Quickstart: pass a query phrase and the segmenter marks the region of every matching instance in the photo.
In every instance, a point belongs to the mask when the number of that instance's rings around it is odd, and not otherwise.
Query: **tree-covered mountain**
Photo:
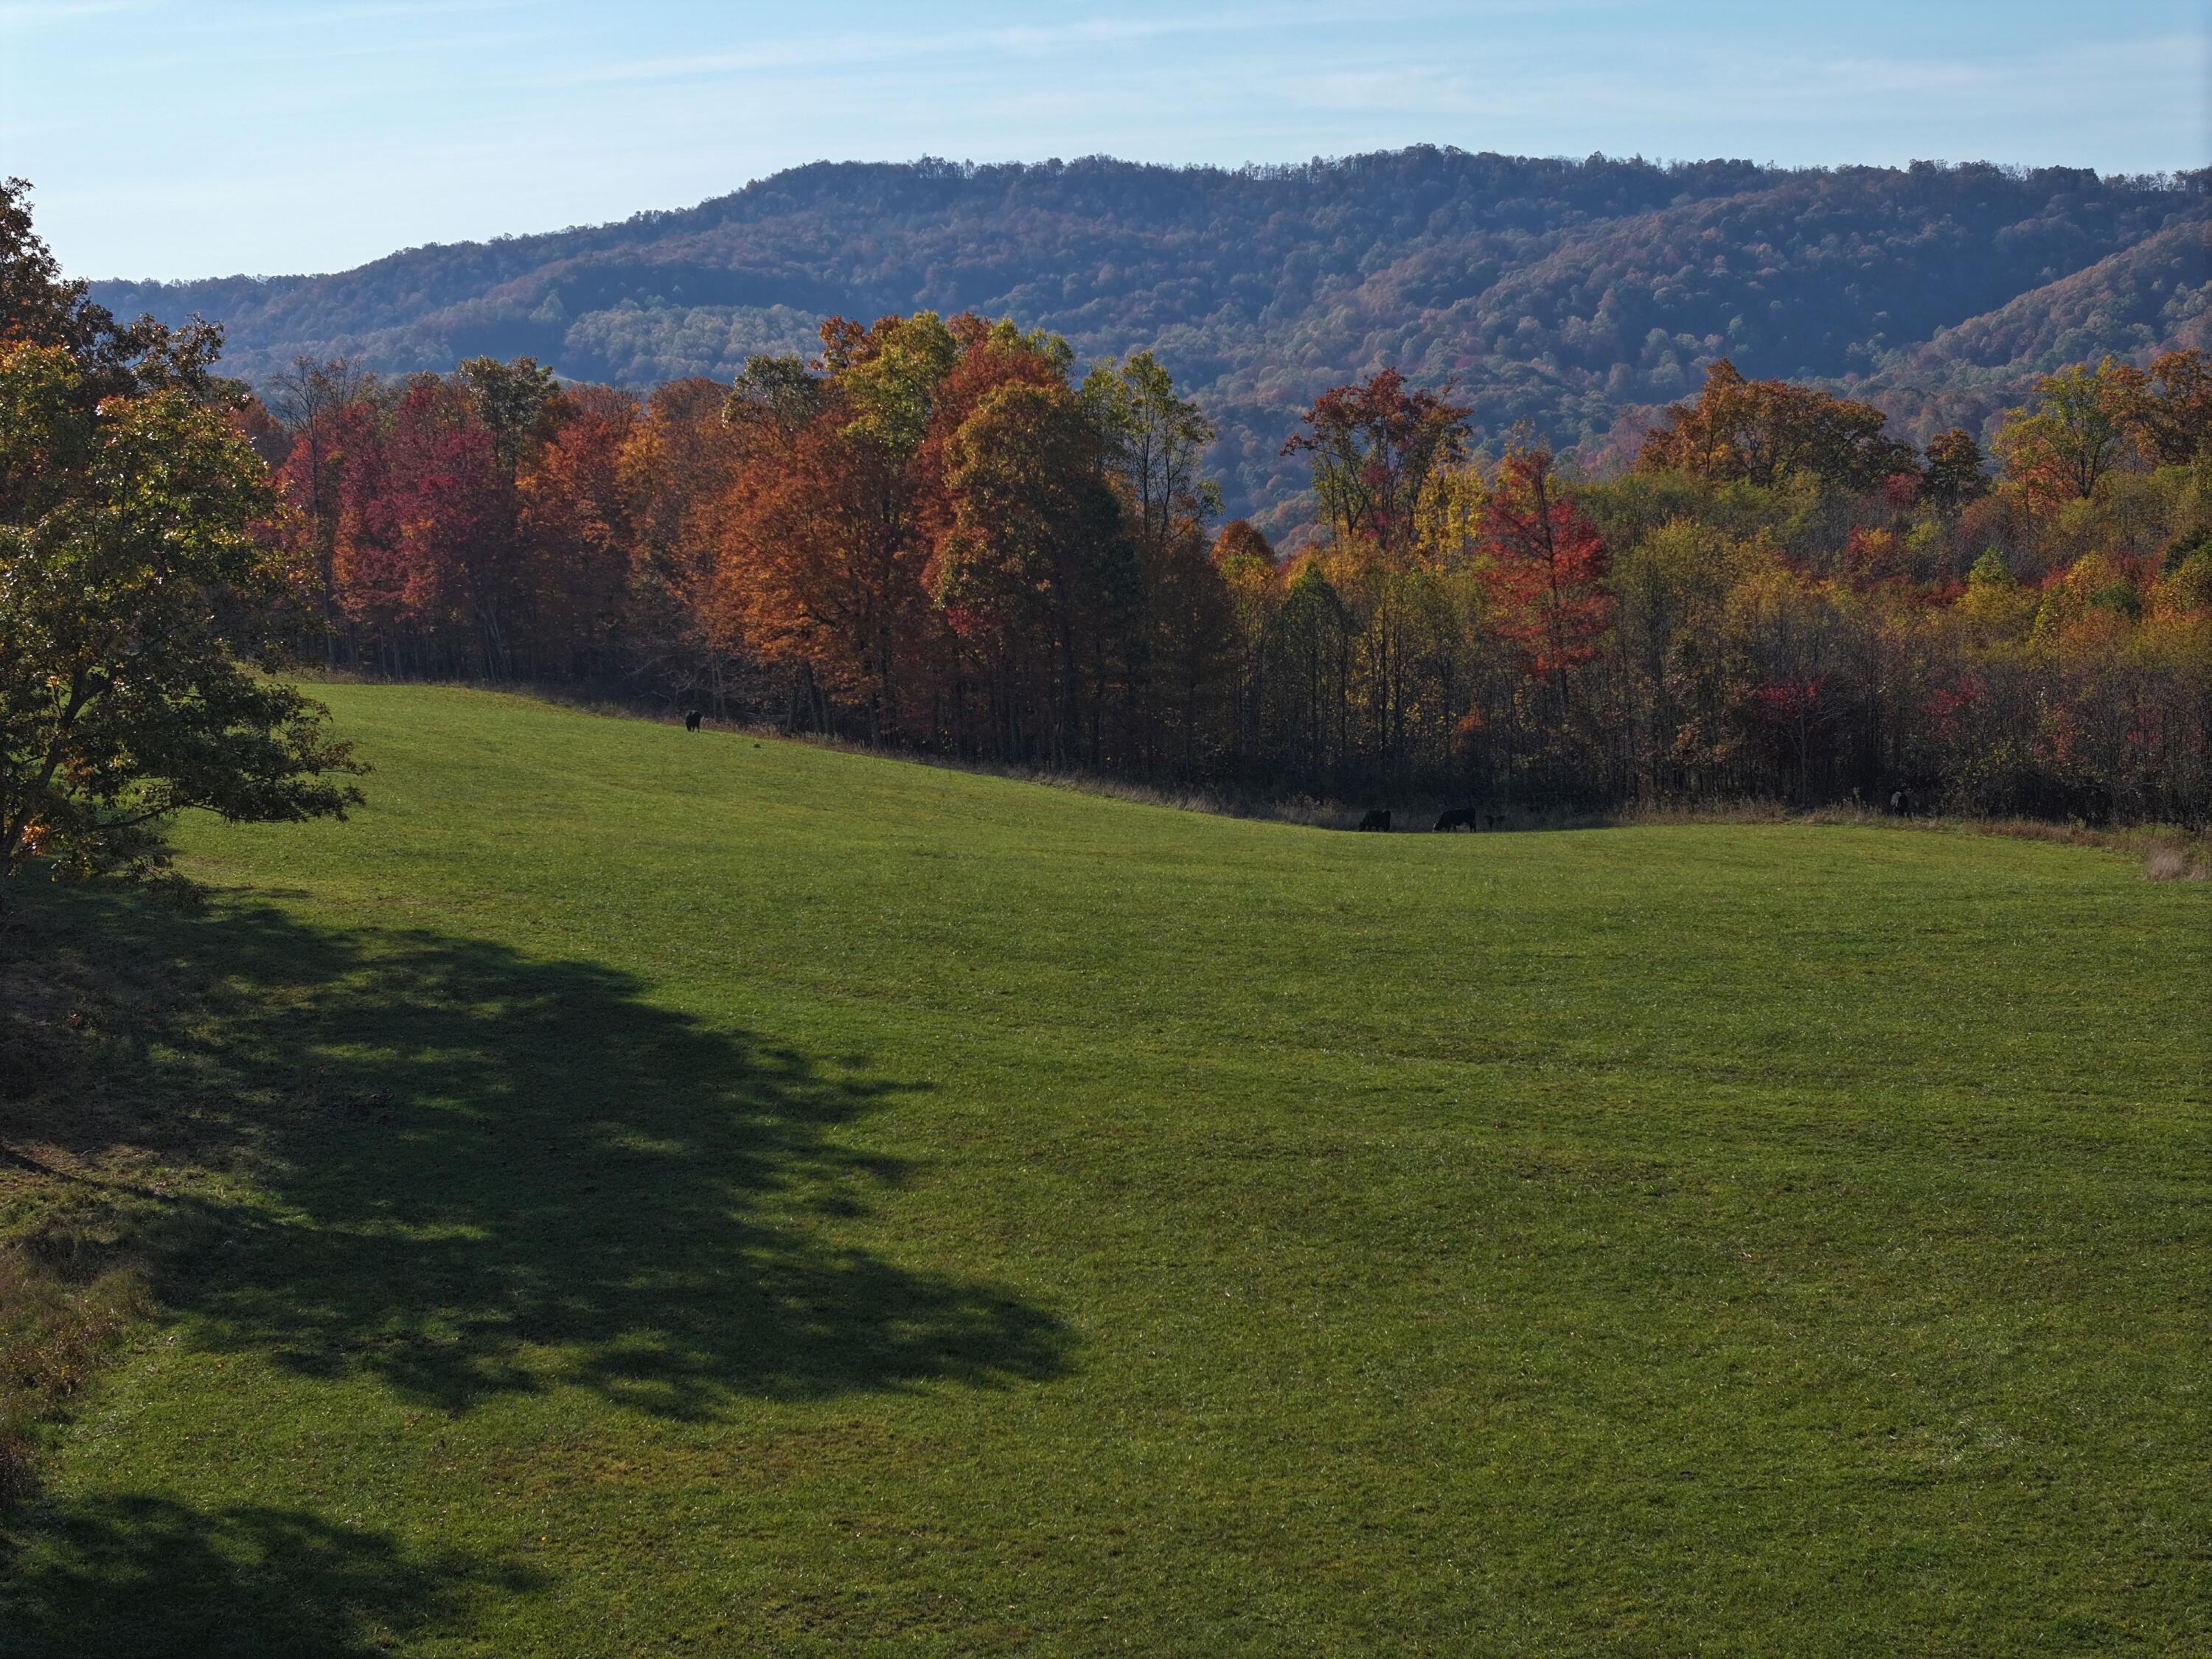
[[[810,349],[824,316],[969,309],[1063,332],[1085,356],[1151,347],[1216,420],[1230,505],[1279,529],[1300,516],[1304,469],[1277,453],[1299,410],[1324,388],[1390,363],[1419,383],[1454,382],[1486,437],[1525,421],[1594,460],[1698,380],[1701,363],[1726,354],[1747,374],[1856,385],[1897,413],[1912,434],[1997,407],[2055,360],[2147,353],[2205,333],[2212,172],[2147,179],[1978,165],[1788,171],[1745,162],[1537,160],[1423,148],[1282,167],[1172,168],[1097,159],[1031,165],[820,164],[787,171],[692,209],[540,235],[414,249],[333,276],[95,284],[94,298],[123,313],[223,320],[234,371],[264,381],[301,356],[350,355],[384,372],[447,368],[467,356],[532,354],[570,378],[641,386],[694,374],[727,379],[753,353]]]
[[[2190,216],[2098,262],[2017,296],[1996,308],[1936,331],[1932,338],[1881,354],[1879,371],[1861,387],[1859,394],[1881,404],[1918,437],[1950,423],[1981,427],[2021,398],[2022,389],[2039,375],[2110,354],[2142,362],[2163,349],[2212,349],[2212,284],[2207,279],[2209,226],[2201,214]]]

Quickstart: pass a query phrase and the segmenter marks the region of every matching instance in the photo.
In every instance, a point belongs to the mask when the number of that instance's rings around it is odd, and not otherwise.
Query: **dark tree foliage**
[[[239,428],[242,390],[211,375],[221,333],[200,325],[174,332],[151,320],[124,326],[58,276],[51,254],[32,231],[21,181],[0,187],[0,878],[34,855],[76,872],[153,872],[163,863],[159,827],[178,811],[198,806],[235,820],[276,821],[337,813],[359,796],[335,778],[359,769],[323,729],[320,707],[269,678],[290,625],[295,568],[260,532],[279,504],[263,461]]]
[[[1986,494],[1990,485],[1984,455],[1969,432],[1956,428],[1937,434],[1928,443],[1923,472],[1923,487],[1929,500],[1953,507]]]

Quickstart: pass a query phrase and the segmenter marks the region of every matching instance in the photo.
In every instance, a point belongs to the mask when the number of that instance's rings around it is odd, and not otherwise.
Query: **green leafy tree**
[[[1235,619],[1232,597],[1211,557],[1205,526],[1222,510],[1219,487],[1198,471],[1216,431],[1194,403],[1177,394],[1170,374],[1148,350],[1096,365],[1081,386],[1081,398],[1103,442],[1107,476],[1119,495],[1139,551],[1145,616],[1131,666],[1146,737],[1139,746],[1151,765],[1170,754],[1185,775],[1195,769],[1206,714],[1235,673],[1231,642]]]
[[[456,371],[479,417],[493,435],[496,453],[510,479],[533,442],[545,438],[557,416],[557,390],[553,372],[526,355],[506,363],[484,356],[462,361]]]
[[[1923,492],[1929,499],[1946,507],[1955,507],[1988,493],[1989,482],[1984,468],[1984,458],[1974,438],[1963,428],[1954,428],[1936,434],[1927,445],[1922,473]]]
[[[804,360],[795,356],[757,355],[749,358],[722,404],[724,425],[743,430],[763,428],[787,438],[812,422],[826,406],[827,381],[811,372]]]
[[[1995,446],[2009,474],[2035,499],[2053,503],[2095,498],[2106,478],[2128,458],[2130,416],[2140,400],[2141,374],[2108,356],[2095,371],[2080,363],[2039,379],[2034,404],[2012,413],[1998,434]]]
[[[321,707],[270,678],[289,628],[294,574],[253,532],[276,507],[264,465],[229,419],[237,395],[205,372],[219,335],[119,331],[52,277],[52,258],[32,234],[15,193],[0,230],[0,877],[12,877],[33,855],[74,871],[149,873],[164,863],[159,829],[174,812],[198,806],[239,821],[279,821],[340,813],[360,796],[340,779],[362,769],[325,731]]]
[[[1984,550],[1972,568],[1955,613],[1972,642],[1986,647],[2023,638],[2037,616],[2038,596],[2021,584],[1996,548]]]
[[[933,593],[957,630],[1002,672],[1026,680],[1049,712],[1050,758],[1057,761],[1081,752],[1078,725],[1085,711],[1095,711],[1125,659],[1141,600],[1140,565],[1119,500],[1094,465],[1100,438],[1079,397],[1066,386],[1005,386],[985,398],[947,445],[945,484],[951,525],[937,547]]]
[[[1148,350],[1096,366],[1083,385],[1084,398],[1109,446],[1109,468],[1121,481],[1132,506],[1136,532],[1149,549],[1165,544],[1182,524],[1201,524],[1220,514],[1221,497],[1218,483],[1199,477],[1199,467],[1217,432],[1193,402],[1177,395],[1170,374]]]
[[[912,453],[927,434],[939,391],[960,355],[960,344],[938,313],[921,310],[908,317],[885,317],[867,331],[842,319],[833,319],[823,326],[822,362],[855,413],[848,431],[874,441],[900,459]]]

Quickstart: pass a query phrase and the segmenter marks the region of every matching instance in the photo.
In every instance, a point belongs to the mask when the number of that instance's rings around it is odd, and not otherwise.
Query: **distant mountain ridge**
[[[1087,357],[1152,347],[1223,428],[1214,457],[1233,507],[1279,528],[1297,518],[1303,471],[1276,453],[1300,409],[1324,387],[1390,362],[1425,383],[1452,380],[1490,439],[1527,420],[1562,444],[1618,453],[1650,407],[1693,390],[1702,362],[1725,353],[1747,372],[1860,386],[1919,434],[1956,418],[1978,422],[2056,362],[2203,343],[2212,298],[2212,173],[2104,179],[2090,170],[1917,163],[1908,168],[1777,169],[1741,161],[1556,161],[1419,147],[1286,167],[1171,168],[1097,158],[1033,165],[820,163],[781,173],[694,208],[543,234],[410,249],[337,275],[94,284],[94,297],[121,313],[223,320],[232,371],[263,383],[299,356],[350,355],[386,373],[447,368],[467,355],[531,353],[571,378],[641,386],[690,374],[727,379],[754,352],[811,350],[823,316],[969,309],[1060,331]]]

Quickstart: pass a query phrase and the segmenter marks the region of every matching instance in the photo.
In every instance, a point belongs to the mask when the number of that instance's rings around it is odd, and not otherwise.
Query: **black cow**
[[[701,729],[702,712],[696,708],[686,711],[684,717],[684,725],[687,732],[696,732]]]
[[[1439,816],[1433,827],[1436,832],[1447,832],[1463,829],[1471,831],[1480,830],[1480,816],[1474,808],[1455,808],[1447,810]]]
[[[1370,810],[1358,826],[1359,831],[1389,832],[1391,829],[1392,815],[1388,810]]]
[[[1888,808],[1891,815],[1899,817],[1911,817],[1915,809],[1912,797],[1908,790],[1901,787],[1893,792],[1889,799]]]

